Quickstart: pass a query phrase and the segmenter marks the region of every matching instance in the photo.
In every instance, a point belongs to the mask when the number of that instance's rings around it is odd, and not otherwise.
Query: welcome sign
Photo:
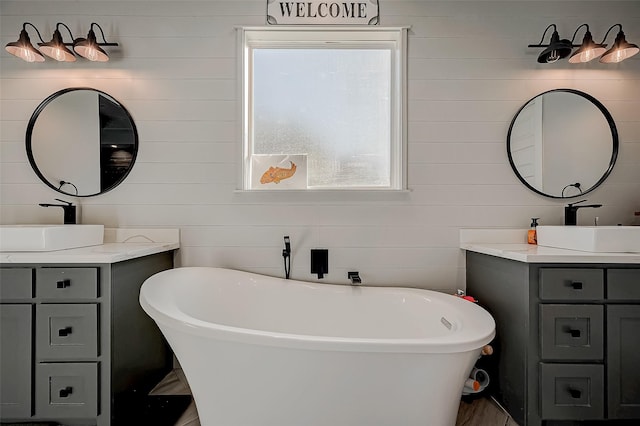
[[[273,25],[305,25],[309,24],[332,25],[379,25],[379,15],[378,0],[344,1],[307,1],[303,2],[291,1],[267,0],[267,23]]]

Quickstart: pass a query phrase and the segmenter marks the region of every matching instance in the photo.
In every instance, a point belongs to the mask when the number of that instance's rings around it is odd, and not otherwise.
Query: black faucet
[[[311,274],[317,274],[318,279],[323,279],[328,272],[328,249],[311,249]]]
[[[578,209],[583,208],[598,208],[602,206],[602,204],[593,204],[576,206],[576,204],[581,203],[587,200],[582,200],[577,202],[568,204],[564,209],[565,211],[565,218],[564,225],[577,225],[577,213]]]
[[[284,236],[284,241],[285,247],[282,252],[282,255],[284,260],[285,278],[288,279],[290,278],[291,256],[291,252],[290,237],[288,236]]]
[[[43,207],[60,207],[63,209],[64,217],[64,224],[76,224],[76,206],[69,202],[56,198],[56,200],[66,204],[56,204],[40,203],[39,205]]]

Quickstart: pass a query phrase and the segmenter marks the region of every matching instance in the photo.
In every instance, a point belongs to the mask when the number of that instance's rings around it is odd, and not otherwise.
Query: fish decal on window
[[[291,161],[291,168],[287,169],[279,167],[275,167],[271,166],[262,176],[260,180],[261,185],[262,184],[274,183],[278,184],[282,180],[290,178],[295,174],[297,169],[296,164]]]

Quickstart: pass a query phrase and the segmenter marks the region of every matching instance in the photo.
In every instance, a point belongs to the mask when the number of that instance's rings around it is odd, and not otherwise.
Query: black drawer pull
[[[583,282],[577,281],[572,281],[570,284],[573,289],[576,290],[582,290],[583,288]]]
[[[61,337],[65,337],[72,333],[72,327],[69,326],[62,329],[58,330],[58,335]]]
[[[73,392],[73,388],[69,386],[63,389],[60,389],[59,393],[59,397],[64,398],[65,398],[72,394]]]
[[[580,338],[581,336],[581,330],[579,329],[573,329],[569,327],[566,327],[563,331],[566,333],[570,334],[572,338]]]
[[[58,289],[62,289],[70,287],[71,283],[70,279],[66,279],[58,281],[57,280],[56,286]]]
[[[578,389],[569,388],[568,391],[572,398],[576,399],[580,399],[582,395],[582,391]]]

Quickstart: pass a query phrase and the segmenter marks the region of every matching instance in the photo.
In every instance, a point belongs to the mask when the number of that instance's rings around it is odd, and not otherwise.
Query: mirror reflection
[[[569,198],[590,192],[604,181],[613,168],[618,153],[618,139],[616,127],[611,115],[599,101],[586,93],[570,89],[557,89],[540,94],[529,101],[517,112],[511,124],[507,139],[507,150],[511,166],[519,179],[528,187],[539,194],[554,198]]]
[[[28,125],[26,139],[27,154],[32,167],[40,179],[51,188],[66,195],[83,197],[97,195],[113,189],[125,179],[134,164],[138,147],[138,138],[136,128],[132,118],[126,109],[116,100],[107,94],[94,89],[80,88],[71,88],[54,93],[42,102],[34,112]]]

